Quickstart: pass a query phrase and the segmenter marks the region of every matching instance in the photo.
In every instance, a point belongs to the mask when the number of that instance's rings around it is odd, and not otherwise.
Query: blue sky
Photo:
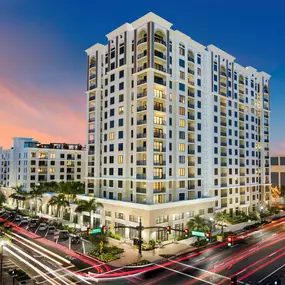
[[[51,106],[44,123],[38,114],[37,120],[29,113],[25,119],[13,120],[7,132],[7,124],[0,123],[1,144],[8,144],[13,130],[24,135],[30,131],[37,131],[33,135],[46,139],[63,139],[84,142],[85,138],[84,116],[85,74],[86,59],[84,50],[97,42],[106,43],[106,34],[126,22],[130,22],[151,11],[173,23],[173,27],[187,34],[192,38],[204,45],[213,44],[236,57],[236,61],[242,65],[255,67],[272,75],[271,86],[271,144],[273,152],[285,152],[285,131],[283,127],[285,115],[285,55],[283,48],[285,41],[284,33],[285,23],[285,7],[281,1],[191,1],[115,1],[79,1],[71,0],[67,1],[53,0],[0,0],[0,92],[5,93],[5,98],[12,95],[26,105],[31,104],[34,110],[41,110],[43,106],[35,104],[34,100],[44,102],[50,97],[61,102],[67,102],[64,110],[69,120],[79,118],[83,128],[72,134],[65,130],[69,130],[68,121],[45,131],[44,126],[51,124],[57,108],[53,111]],[[0,114],[13,113],[13,104],[7,102],[4,109],[0,107]]]

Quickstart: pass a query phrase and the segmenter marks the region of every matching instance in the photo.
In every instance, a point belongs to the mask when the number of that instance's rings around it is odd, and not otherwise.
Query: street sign
[[[101,228],[95,228],[90,230],[90,234],[96,234],[101,233]]]
[[[217,241],[219,242],[223,242],[223,237],[222,236],[218,236],[217,234]]]
[[[205,237],[205,233],[203,232],[195,231],[191,231],[191,234],[192,236]]]

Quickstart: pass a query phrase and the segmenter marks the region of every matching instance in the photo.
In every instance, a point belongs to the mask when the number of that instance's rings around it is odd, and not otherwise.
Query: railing
[[[227,94],[224,92],[220,91],[220,94],[223,96],[227,97]]]
[[[163,94],[160,93],[159,95],[154,93],[154,98],[162,99],[166,99],[166,94],[165,94],[161,93]]]
[[[227,104],[223,102],[220,102],[220,105],[226,107],[227,107]]]
[[[225,146],[227,146],[227,142],[221,142],[221,146],[227,147]]]
[[[137,107],[137,112],[143,111],[147,110],[147,106],[145,105]]]
[[[195,139],[192,139],[188,138],[188,143],[195,143]]]
[[[163,54],[159,52],[155,51],[154,54],[154,56],[158,57],[162,59],[166,60],[166,56]]]
[[[156,180],[160,179],[164,179],[167,177],[165,176],[167,175],[163,174],[158,176],[153,176],[153,179]]]
[[[91,129],[90,128],[88,132],[91,133],[95,132],[95,128]]]
[[[95,153],[95,151],[88,151],[88,155],[94,155]]]
[[[138,40],[137,45],[141,44],[142,43],[147,42],[147,38],[146,37],[144,38],[140,38],[142,39]]]
[[[95,118],[89,118],[89,122],[95,122]]]
[[[227,197],[227,193],[221,193],[221,197]]]
[[[227,183],[221,183],[221,187],[227,187]]]
[[[166,86],[164,85],[166,85],[166,81],[160,79],[154,78],[154,82],[158,84]]]
[[[95,100],[96,96],[94,95],[95,96],[90,96],[89,99],[89,101],[91,101]]]
[[[159,125],[166,125],[166,121],[164,120],[157,120],[159,121],[154,121],[154,124]]]
[[[188,154],[195,154],[195,150],[188,150]]]
[[[195,74],[194,70],[192,70],[188,68],[188,73],[192,74],[193,76]]]
[[[142,98],[147,96],[147,93],[138,93],[137,95],[137,99]]]
[[[195,97],[195,93],[193,92],[188,91],[188,96],[194,98]]]
[[[188,166],[195,166],[195,162],[188,162]]]
[[[146,79],[142,79],[137,81],[137,85],[140,85],[145,83],[148,81]]]
[[[245,176],[245,173],[240,173],[240,176]]]
[[[90,85],[89,90],[95,89],[96,87],[96,85]]]
[[[239,130],[244,130],[245,129],[242,125],[241,127],[240,125]]]
[[[153,136],[156,138],[166,138],[166,134],[164,133],[154,132]]]
[[[244,145],[240,145],[240,148],[244,149],[246,147]]]
[[[188,115],[188,119],[191,120],[195,120],[195,116],[191,115]]]
[[[193,62],[195,62],[194,58],[190,57],[188,57],[188,61],[195,63]]]
[[[188,127],[188,131],[194,132],[195,130],[195,128],[193,127]]]
[[[146,152],[146,149],[148,148],[144,147],[137,147],[137,152]]]
[[[223,136],[227,136],[227,133],[225,132],[221,132],[220,135]]]
[[[221,117],[222,116],[226,116],[225,117],[228,115],[224,112],[220,112]]]
[[[226,157],[227,155],[227,153],[221,153],[221,156]]]
[[[227,165],[227,163],[222,163],[220,164],[222,167],[226,167]]]
[[[90,107],[89,110],[89,112],[91,112],[95,111],[95,107]]]
[[[90,144],[94,144],[95,142],[95,140],[89,140],[88,143]]]
[[[239,139],[243,139],[242,140],[246,137],[241,135],[240,134]]]
[[[162,67],[164,66],[155,65],[154,68],[160,71],[165,72],[166,72],[166,68]]]
[[[164,112],[166,112],[166,108],[158,106],[154,106],[154,110]]]
[[[91,80],[95,78],[96,78],[96,74],[91,74],[93,75],[90,75],[89,79]]]
[[[224,87],[227,87],[227,84],[223,82],[220,82],[220,85]]]
[[[141,71],[147,68],[147,67],[145,64],[144,66],[140,66],[137,68],[137,72]]]
[[[246,156],[243,154],[238,155],[243,158]]]
[[[137,122],[137,126],[138,125],[146,124],[147,122],[147,120],[138,120]]]
[[[166,188],[162,187],[163,188],[154,188],[153,191],[154,194],[161,193],[165,193],[166,192]]]
[[[240,117],[239,118],[240,121],[244,121],[244,118]]]
[[[166,150],[166,148],[164,147],[162,148],[154,148],[153,151],[156,152],[165,152]]]
[[[195,82],[190,80],[188,80],[188,82],[189,84],[194,86],[195,84]]]
[[[227,125],[227,123],[225,122],[221,122],[220,125],[226,127]]]
[[[143,52],[139,54],[138,53],[137,59],[139,59],[147,55],[147,52],[145,51]]]
[[[239,84],[244,84],[244,81],[243,80],[239,80]]]
[[[227,177],[227,173],[221,173],[221,177]]]
[[[146,138],[146,133],[138,133],[137,135],[137,139]]]
[[[193,104],[188,103],[188,108],[190,108],[195,109],[195,105]]]
[[[95,164],[95,162],[88,162],[88,166],[94,166]]]
[[[221,71],[220,74],[221,75],[227,77],[227,76],[226,72]]]
[[[146,179],[146,174],[137,174],[136,177],[138,179]]]
[[[139,160],[135,163],[138,165],[146,165],[146,163],[147,165],[146,160]]]
[[[90,68],[96,67],[96,63],[93,63],[89,65],[89,69]]]
[[[146,193],[146,188],[137,187],[136,190],[137,193]]]
[[[159,38],[155,37],[154,40],[154,42],[159,43],[165,46],[166,46],[166,42],[163,40]]]
[[[157,161],[153,163],[155,166],[156,166],[163,165],[161,166],[166,165],[166,161],[157,162]]]
[[[195,189],[195,185],[188,185],[188,190],[194,190]]]

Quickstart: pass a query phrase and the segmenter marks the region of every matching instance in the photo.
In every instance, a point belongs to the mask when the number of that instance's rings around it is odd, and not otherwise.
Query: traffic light
[[[171,234],[171,226],[167,226],[167,233],[170,234]]]
[[[184,231],[185,233],[185,238],[188,238],[189,236],[189,229],[186,228]]]
[[[87,235],[90,235],[91,228],[89,227],[87,227]]]
[[[206,240],[208,243],[211,239],[211,234],[212,233],[208,232],[204,235],[206,236]]]
[[[274,281],[274,285],[280,285],[281,284],[281,280],[279,279],[278,279]]]
[[[107,226],[103,225],[105,226],[102,226],[102,234],[107,234]]]
[[[228,240],[228,246],[231,247],[233,246],[233,237],[231,236],[229,236],[227,240]]]
[[[231,278],[231,284],[234,285],[238,285],[237,276],[236,275],[232,277]]]

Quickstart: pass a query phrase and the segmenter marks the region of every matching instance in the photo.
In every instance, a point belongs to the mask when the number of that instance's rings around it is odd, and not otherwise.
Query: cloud
[[[16,136],[31,137],[44,143],[53,142],[80,143],[85,145],[85,99],[83,94],[79,91],[74,90],[71,92],[67,90],[60,92],[60,90],[43,90],[39,87],[34,85],[19,86],[14,82],[8,82],[0,79],[0,135],[0,144],[4,147],[10,147],[12,143],[11,139]]]

